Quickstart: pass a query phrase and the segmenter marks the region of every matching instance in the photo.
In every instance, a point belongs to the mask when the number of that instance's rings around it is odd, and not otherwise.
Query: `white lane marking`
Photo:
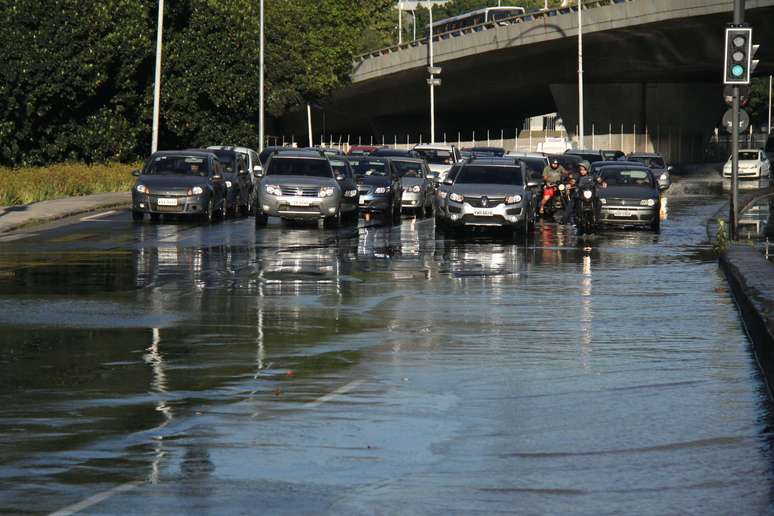
[[[105,212],[99,213],[85,217],[81,217],[80,221],[92,221],[96,219],[100,218],[116,213],[116,210],[113,210]]]
[[[144,481],[132,481],[118,486],[109,490],[92,496],[82,501],[55,512],[49,516],[70,516],[89,508],[113,496],[136,488],[145,483]]]
[[[315,408],[325,403],[330,401],[336,397],[350,392],[363,383],[364,383],[364,380],[355,380],[321,397],[314,401],[304,404],[302,408],[308,409]]]
[[[92,496],[82,501],[50,514],[50,516],[71,516],[102,502],[113,496],[136,488],[144,484],[146,481],[131,481],[106,491]],[[360,385],[364,383],[364,380],[355,380],[311,402],[304,404],[303,408],[308,409],[315,408],[335,398],[335,397],[349,393]]]

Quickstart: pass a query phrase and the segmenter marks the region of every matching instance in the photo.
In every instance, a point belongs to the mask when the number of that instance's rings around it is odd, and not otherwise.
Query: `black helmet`
[[[551,165],[559,165],[559,160],[556,158],[552,158],[550,162]]]

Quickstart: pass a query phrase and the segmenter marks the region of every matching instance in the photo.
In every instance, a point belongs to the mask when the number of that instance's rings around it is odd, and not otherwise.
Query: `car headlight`
[[[281,188],[277,185],[271,184],[267,184],[265,187],[265,191],[270,195],[278,196],[282,195]]]
[[[335,191],[333,187],[322,187],[319,192],[319,197],[323,198],[325,197],[329,197],[334,195]]]
[[[226,188],[231,188],[232,186],[232,182],[227,180],[228,181],[225,181]]]
[[[464,196],[461,195],[456,193],[452,193],[449,195],[449,199],[455,202],[460,202],[460,203],[464,201]]]
[[[385,194],[389,192],[389,187],[377,187],[375,190],[375,194]]]
[[[138,184],[135,188],[137,192],[138,192],[142,194],[149,194],[150,192],[150,190],[145,186],[141,184]]]
[[[640,205],[645,206],[653,207],[656,203],[655,199],[650,198],[652,199],[647,199],[641,200]]]
[[[605,204],[607,204],[607,202],[606,198],[600,198],[600,203],[604,205]]]
[[[190,195],[199,195],[203,194],[203,188],[199,186],[196,186],[188,190],[187,194]]]
[[[405,192],[414,193],[418,193],[421,191],[421,187],[419,185],[415,185],[413,186],[409,186],[405,188],[404,189]]]
[[[583,197],[588,200],[592,198],[593,194],[591,190],[584,190],[583,193]]]
[[[444,199],[447,197],[448,193],[449,192],[443,191],[439,191],[437,192],[438,196],[442,199]]]
[[[355,189],[351,190],[346,190],[345,193],[345,197],[352,198],[350,197],[355,197],[357,194],[357,190]]]
[[[516,204],[521,202],[522,200],[522,196],[520,195],[515,195],[507,197],[506,198],[505,200],[506,204]]]

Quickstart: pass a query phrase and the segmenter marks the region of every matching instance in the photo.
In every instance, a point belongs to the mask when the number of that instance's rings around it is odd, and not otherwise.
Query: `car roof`
[[[501,152],[499,151],[505,152],[505,149],[503,147],[489,146],[475,146],[470,149],[471,151],[476,152],[481,152],[479,151],[488,152],[495,152],[493,151]]]
[[[246,153],[253,152],[257,152],[253,149],[249,148],[240,146],[232,145],[220,145],[218,146],[208,146],[207,149],[210,150],[232,150],[238,152]]]
[[[598,168],[601,170],[607,168],[616,168],[637,169],[646,170],[650,172],[650,168],[645,165],[641,164],[633,164],[625,162],[608,161],[606,165],[603,165]]]
[[[372,155],[377,157],[381,156],[383,157],[392,156],[415,157],[417,156],[413,149],[409,150],[404,149],[380,148],[375,151]]]
[[[442,150],[451,151],[454,147],[454,145],[448,144],[419,144],[414,146],[412,150]]]
[[[177,156],[184,155],[188,156],[207,157],[211,156],[217,158],[217,155],[213,151],[202,149],[184,149],[180,150],[171,150],[157,151],[151,155],[158,156]]]
[[[626,156],[631,157],[656,157],[663,158],[663,156],[657,153],[641,152],[632,152],[634,153],[630,153]]]
[[[498,166],[514,166],[518,167],[520,166],[517,159],[513,157],[509,157],[505,156],[501,157],[493,157],[488,156],[484,157],[473,157],[463,165],[469,165],[473,164],[477,165]]]
[[[313,150],[301,150],[294,149],[290,150],[277,150],[271,157],[294,158],[302,158],[313,159],[328,160],[325,156],[321,155],[321,151]]]
[[[422,163],[426,163],[424,159],[422,158],[410,156],[402,157],[404,156],[394,156],[392,160],[392,161],[399,162],[406,162],[422,164]]]

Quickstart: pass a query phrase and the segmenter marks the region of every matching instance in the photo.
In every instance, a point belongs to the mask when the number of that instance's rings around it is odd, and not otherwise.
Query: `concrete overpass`
[[[588,133],[593,123],[598,134],[607,134],[609,127],[648,127],[654,139],[670,133],[686,147],[677,151],[685,160],[697,158],[722,113],[721,85],[724,25],[731,21],[733,0],[594,0],[584,3],[584,54],[586,126]],[[577,13],[574,7],[529,16],[508,25],[492,24],[436,36],[434,46],[436,64],[443,67],[443,85],[436,89],[437,133],[502,128],[510,138],[523,118],[558,110],[571,134],[577,125]],[[428,134],[427,40],[422,40],[371,53],[355,60],[351,86],[338,92],[323,104],[326,114],[326,132],[357,135]],[[747,0],[746,20],[753,25],[755,42],[760,44],[758,75],[773,73],[774,69],[774,0]],[[303,135],[303,115],[287,117],[287,128]]]

